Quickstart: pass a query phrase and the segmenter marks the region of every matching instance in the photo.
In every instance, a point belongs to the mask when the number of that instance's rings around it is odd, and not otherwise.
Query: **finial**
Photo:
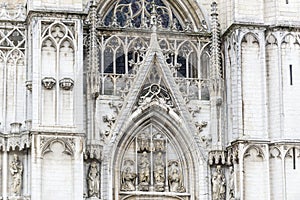
[[[151,7],[152,11],[151,9],[151,14],[155,14],[156,15],[157,14],[156,9],[155,1],[153,0],[151,2]]]
[[[92,6],[96,6],[96,0],[92,0]]]
[[[214,1],[211,5],[211,10],[212,14],[217,14],[217,3],[215,2]]]
[[[153,31],[156,31],[157,27],[157,14],[155,2],[156,1],[152,0],[151,3],[151,21],[150,21],[152,28]]]

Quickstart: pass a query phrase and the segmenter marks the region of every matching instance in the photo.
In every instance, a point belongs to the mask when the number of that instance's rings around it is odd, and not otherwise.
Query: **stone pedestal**
[[[86,200],[102,200],[96,197],[88,197],[90,198],[86,198]]]
[[[17,122],[12,123],[10,124],[11,128],[11,133],[16,134],[20,133],[22,124]]]
[[[12,196],[7,198],[9,199],[7,200],[26,200],[26,198],[21,196]]]

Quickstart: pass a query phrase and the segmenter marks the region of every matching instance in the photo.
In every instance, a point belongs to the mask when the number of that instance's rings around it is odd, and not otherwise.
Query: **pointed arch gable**
[[[180,169],[182,169],[184,176],[184,185],[186,189],[186,192],[178,193],[179,197],[183,199],[194,199],[190,195],[198,193],[200,188],[204,188],[205,183],[200,180],[205,180],[198,176],[205,174],[206,166],[202,156],[198,155],[196,149],[197,147],[195,143],[190,137],[186,129],[179,118],[172,115],[169,115],[168,110],[164,109],[160,104],[156,104],[150,106],[142,112],[131,117],[133,119],[127,119],[130,121],[115,140],[110,149],[105,152],[110,152],[109,161],[112,168],[111,168],[114,179],[111,184],[115,186],[113,193],[119,193],[121,187],[120,185],[122,165],[128,157],[124,154],[128,150],[129,146],[145,128],[152,126],[161,131],[176,149],[175,151],[178,156],[178,160],[180,164]],[[166,191],[165,195],[168,195],[168,191]],[[138,161],[134,161],[136,165]]]
[[[193,25],[193,29],[199,30],[203,30],[203,25],[207,25],[208,31],[210,31],[210,22],[209,18],[210,18],[208,11],[199,3],[195,1],[191,0],[162,0],[165,4],[169,4],[174,10],[174,14],[178,16],[182,20],[187,20],[191,21]],[[117,1],[111,1],[101,0],[98,4],[98,11],[100,19],[103,19],[107,13],[111,11],[112,8]]]
[[[125,102],[130,102],[122,107],[113,129],[109,145],[104,146],[103,153],[105,156],[103,160],[104,167],[103,172],[109,181],[102,184],[112,186],[109,188],[114,188],[115,184],[119,181],[120,175],[120,171],[121,159],[120,155],[124,149],[134,137],[140,128],[152,124],[162,128],[171,139],[175,142],[174,146],[178,146],[182,156],[186,162],[184,169],[190,168],[192,170],[186,175],[190,178],[188,182],[188,188],[191,194],[196,195],[192,199],[196,196],[200,195],[200,191],[206,190],[205,179],[201,176],[206,176],[207,169],[205,152],[201,146],[199,137],[195,135],[196,129],[192,119],[185,105],[185,102],[174,79],[170,70],[166,65],[162,52],[158,49],[150,49],[146,55],[145,59],[139,69],[131,89],[126,97]],[[170,94],[174,99],[174,105],[178,108],[174,110],[169,107],[158,102],[151,102],[147,105],[136,108],[135,103],[139,96],[141,88],[147,78],[147,75],[154,66],[157,67],[164,79],[166,88],[170,88]],[[115,188],[105,195],[114,195],[118,188]]]

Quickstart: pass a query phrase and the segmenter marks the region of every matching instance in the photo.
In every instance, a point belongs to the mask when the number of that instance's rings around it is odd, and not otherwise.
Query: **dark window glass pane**
[[[182,56],[178,56],[177,60],[177,64],[178,62],[181,66],[178,70],[177,74],[179,78],[180,77],[186,77],[186,59]]]
[[[104,73],[113,73],[113,52],[109,50],[105,50],[104,55]]]
[[[120,53],[117,53],[116,64],[116,73],[119,74],[125,74],[125,53],[124,55],[121,51]]]

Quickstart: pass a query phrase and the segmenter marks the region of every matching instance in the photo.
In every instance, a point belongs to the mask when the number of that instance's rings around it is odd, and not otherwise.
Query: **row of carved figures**
[[[212,181],[211,179],[212,185],[212,200],[225,200],[226,194],[226,180],[224,172],[221,167],[221,165],[217,165],[216,169],[215,170],[212,174]],[[228,194],[228,200],[234,200],[235,198],[235,194],[234,189],[235,185],[234,184],[234,170],[232,166],[230,168],[229,166],[229,171]]]
[[[173,160],[168,162],[168,168],[166,168],[163,154],[160,151],[155,157],[154,161],[153,178],[153,182],[154,190],[158,192],[170,191],[171,192],[177,192],[181,193],[186,191],[183,182],[183,176],[181,168],[180,170],[180,165],[178,161]],[[133,191],[137,190],[144,191],[149,191],[151,184],[151,177],[150,168],[151,164],[146,151],[144,151],[141,156],[138,163],[138,174],[134,170],[134,161],[130,160],[126,160],[124,163],[123,169],[121,173],[121,191]],[[166,175],[166,170],[169,172]]]

